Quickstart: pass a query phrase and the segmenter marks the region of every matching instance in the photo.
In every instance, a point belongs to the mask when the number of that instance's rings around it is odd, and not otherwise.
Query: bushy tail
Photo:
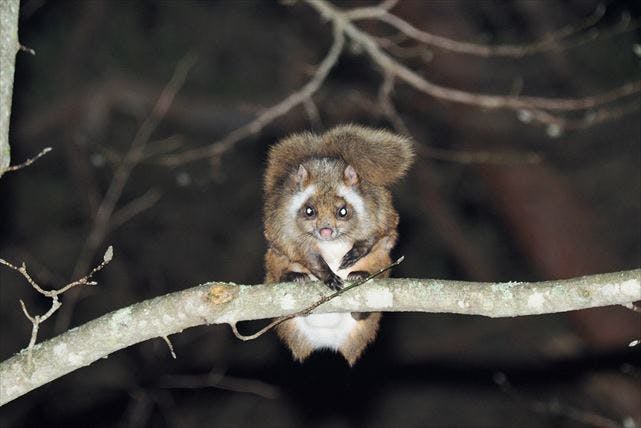
[[[354,125],[343,125],[332,129],[321,135],[307,133],[295,134],[283,140],[272,147],[269,152],[268,164],[265,177],[265,190],[268,194],[275,189],[285,176],[294,172],[299,165],[311,158],[332,157],[340,157],[347,163],[353,166],[360,177],[373,184],[382,186],[389,185],[403,176],[411,166],[414,156],[413,144],[409,139],[381,129],[375,129]]]

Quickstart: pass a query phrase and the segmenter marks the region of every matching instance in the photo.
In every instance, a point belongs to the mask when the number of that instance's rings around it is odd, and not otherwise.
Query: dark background
[[[307,4],[263,1],[80,1],[25,0],[21,5],[20,40],[38,54],[18,54],[11,128],[12,159],[15,164],[50,145],[55,150],[27,169],[5,175],[0,182],[0,256],[16,263],[24,262],[44,287],[59,287],[97,263],[109,243],[116,249],[113,262],[97,276],[99,286],[65,293],[62,309],[42,326],[39,341],[128,304],[211,280],[257,283],[262,281],[261,183],[267,147],[287,134],[305,129],[323,130],[345,121],[393,128],[376,101],[382,74],[358,49],[347,49],[314,99],[322,122],[311,121],[300,106],[234,147],[217,162],[203,160],[173,168],[160,164],[163,154],[152,156],[134,167],[116,207],[121,207],[149,191],[160,200],[109,233],[91,252],[85,245],[98,206],[121,159],[180,59],[192,51],[199,58],[167,115],[150,139],[149,150],[186,149],[211,144],[306,83],[331,43],[331,30]],[[294,427],[520,427],[641,426],[641,380],[638,351],[626,345],[641,334],[640,315],[617,307],[561,314],[500,319],[444,314],[386,314],[377,340],[352,370],[332,352],[317,353],[303,365],[294,362],[272,333],[250,342],[237,341],[226,326],[199,327],[171,337],[178,357],[175,361],[160,338],[131,347],[31,392],[0,409],[1,427],[60,426],[128,427],[263,426]],[[544,126],[522,123],[514,112],[485,110],[436,100],[399,83],[392,99],[423,152],[406,180],[395,188],[395,200],[401,216],[400,240],[393,254],[407,257],[394,276],[457,279],[474,281],[545,280],[639,267],[641,256],[641,134],[638,111],[613,121],[551,137]],[[638,29],[607,36],[625,18],[638,25],[641,8],[632,1],[611,1],[596,28],[601,37],[573,48],[514,59],[482,58],[433,50],[431,61],[401,59],[428,79],[445,86],[488,93],[508,93],[520,85],[523,94],[554,97],[587,96],[639,79]],[[525,43],[567,25],[578,24],[595,10],[597,2],[588,0],[499,2],[409,1],[398,4],[392,12],[435,34],[478,43]],[[5,359],[27,345],[31,329],[17,302],[22,298],[32,313],[44,313],[50,305],[14,272],[0,268],[0,358]],[[542,162],[460,163],[436,159],[434,148],[461,151],[541,155]],[[391,29],[366,20],[358,25],[377,35],[394,35]],[[512,387],[496,385],[503,373]]]

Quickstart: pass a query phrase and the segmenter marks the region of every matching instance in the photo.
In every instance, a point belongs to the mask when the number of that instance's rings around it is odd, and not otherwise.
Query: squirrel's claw
[[[332,273],[333,274],[323,281],[331,290],[337,291],[341,289],[343,285],[343,282],[341,278],[336,275]]]
[[[287,271],[287,272],[283,273],[280,278],[280,282],[304,282],[308,280],[309,278],[307,274],[301,272]]]
[[[361,257],[358,250],[354,247],[348,251],[344,256],[341,261],[341,263],[338,270],[345,269],[354,265]]]
[[[353,281],[357,281],[362,280],[370,276],[370,273],[366,271],[353,271],[348,274],[347,279]]]

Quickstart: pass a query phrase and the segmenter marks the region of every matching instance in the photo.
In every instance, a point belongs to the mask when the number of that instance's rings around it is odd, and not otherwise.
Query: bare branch
[[[529,164],[535,164],[539,163],[544,159],[541,155],[535,152],[503,152],[475,151],[444,149],[427,146],[420,146],[417,150],[420,155],[433,159],[449,162],[454,162],[464,164],[497,164],[506,165]]]
[[[177,358],[173,345],[168,336],[162,336],[163,341],[164,340],[168,347],[170,351],[172,358],[175,359]]]
[[[322,123],[318,109],[312,98],[309,98],[303,102],[303,105],[307,116],[313,128],[319,130],[322,128]]]
[[[32,164],[40,158],[50,152],[53,149],[50,147],[46,147],[34,157],[28,159],[20,164],[16,165],[9,166],[6,170],[6,172],[10,172],[18,170],[27,167]]]
[[[263,128],[274,120],[307,101],[317,92],[338,60],[344,45],[344,33],[342,21],[334,21],[333,30],[334,37],[332,46],[325,57],[316,70],[312,79],[299,90],[289,95],[284,99],[266,110],[252,121],[228,134],[222,139],[210,145],[167,156],[161,159],[161,163],[170,166],[176,166],[203,158],[217,158],[245,138],[260,132]]]
[[[129,149],[115,171],[108,188],[95,214],[92,226],[79,257],[75,264],[72,275],[74,277],[85,271],[98,248],[102,244],[108,233],[114,226],[118,226],[138,212],[132,211],[121,211],[116,219],[118,223],[114,225],[113,220],[114,212],[126,185],[133,170],[146,156],[145,151],[150,138],[167,113],[178,93],[184,84],[189,72],[196,62],[196,57],[193,53],[189,53],[178,62],[170,79],[161,92],[152,110],[141,125],[132,141]],[[65,307],[59,315],[56,321],[56,330],[61,331],[66,330],[70,324],[76,301],[80,298],[79,294],[71,294]],[[145,209],[145,202],[149,207],[149,200],[142,200],[142,205],[128,207],[131,209]]]
[[[189,327],[206,324],[232,324],[240,321],[280,317],[305,309],[327,295],[325,288],[313,283],[305,284],[293,283],[246,285],[210,283],[165,295],[112,312],[52,339],[33,346],[33,371],[27,371],[27,350],[23,351],[0,364],[0,406],[41,385],[135,343],[180,332]],[[596,275],[565,280],[533,283],[479,283],[426,279],[376,279],[348,291],[349,295],[336,297],[315,309],[315,313],[343,312],[402,311],[471,314],[493,317],[504,317],[561,312],[601,306],[627,304],[641,299],[641,269]]]
[[[379,7],[353,9],[345,12],[345,16],[352,21],[363,19],[375,19],[385,23],[395,28],[402,34],[418,42],[447,51],[484,57],[505,57],[518,58],[550,50],[559,50],[582,44],[594,39],[595,35],[589,35],[578,40],[565,41],[564,39],[581,32],[593,26],[601,20],[606,10],[603,5],[599,5],[592,14],[577,26],[568,26],[554,32],[547,34],[541,39],[528,44],[512,45],[488,45],[459,41],[420,30],[401,18]],[[615,34],[624,31],[630,31],[634,29],[627,26],[623,28],[618,27],[610,32]]]
[[[518,116],[520,120],[526,123],[533,120],[558,128],[560,130],[570,130],[583,129],[611,120],[625,116],[639,110],[640,104],[638,98],[631,101],[612,106],[612,105],[594,110],[588,110],[582,118],[567,118],[558,116],[548,113],[543,110],[531,110],[523,109],[518,112]]]
[[[139,128],[132,142],[129,150],[121,162],[97,211],[92,230],[87,240],[87,248],[92,249],[100,244],[108,231],[111,217],[124,189],[132,170],[143,159],[145,149],[150,137],[164,117],[171,105],[175,97],[184,84],[188,73],[195,63],[196,59],[193,54],[188,54],[177,65],[171,78],[162,91],[151,112]]]
[[[558,112],[567,112],[594,109],[615,101],[632,96],[641,92],[641,81],[633,81],[597,95],[579,98],[553,98],[526,96],[492,95],[471,92],[440,86],[420,76],[385,53],[374,37],[355,26],[349,19],[346,13],[336,8],[324,0],[304,0],[325,18],[341,24],[346,36],[361,46],[373,61],[387,73],[392,75],[408,84],[417,90],[433,97],[447,101],[491,109],[510,109],[515,111],[526,110],[546,110]],[[537,116],[532,118],[545,123],[550,123],[550,118],[554,116],[549,113],[549,117]]]
[[[73,287],[80,285],[94,285],[97,283],[88,281],[94,274],[104,268],[111,260],[113,256],[113,248],[109,246],[103,257],[103,261],[87,275],[80,279],[70,283],[59,289],[53,290],[43,290],[33,279],[28,272],[24,263],[19,268],[10,263],[5,260],[0,258],[0,264],[18,272],[22,275],[37,292],[52,299],[51,306],[49,310],[44,314],[34,316],[30,315],[23,300],[19,300],[22,309],[25,316],[32,324],[32,332],[27,349],[27,366],[30,371],[33,367],[32,362],[32,353],[36,342],[40,324],[45,321],[58,310],[61,306],[58,296],[62,294]]]
[[[160,384],[162,388],[183,389],[200,389],[210,387],[236,392],[249,393],[268,399],[277,399],[280,395],[280,389],[273,385],[253,379],[245,379],[228,376],[223,373],[212,372],[202,375],[167,375],[162,377]]]
[[[160,199],[162,193],[157,189],[154,188],[150,189],[141,196],[133,200],[126,205],[114,212],[111,222],[111,230],[115,229],[130,220],[130,219],[154,206]]]
[[[415,146],[418,153],[424,157],[438,160],[466,164],[530,164],[539,163],[543,158],[536,153],[531,152],[521,153],[500,153],[485,151],[472,151],[445,149],[416,144]],[[384,80],[379,88],[378,97],[378,106],[391,123],[397,132],[407,136],[412,136],[412,134],[405,124],[401,116],[396,109],[391,97],[394,87],[394,77],[386,72]]]
[[[390,73],[385,73],[383,82],[379,88],[378,95],[378,103],[383,113],[393,125],[396,131],[406,136],[411,136],[411,134],[405,123],[397,111],[392,100],[391,96],[394,89],[395,79],[394,75]]]
[[[249,335],[243,335],[238,332],[236,323],[230,323],[232,331],[237,338],[244,341],[247,341],[255,339],[261,336],[283,322],[296,317],[310,314],[316,308],[332,300],[348,291],[357,287],[376,277],[400,264],[404,259],[403,255],[398,260],[363,279],[354,282],[330,295],[322,297],[317,301],[305,308],[297,312],[280,317],[274,320],[265,327],[253,334]]]
[[[385,82],[381,90],[387,92],[388,99],[395,80],[403,81],[422,93],[444,100],[484,108],[513,110],[519,113],[525,111],[529,121],[551,125],[554,130],[571,129],[589,126],[627,114],[638,109],[637,103],[631,103],[624,108],[602,106],[638,94],[641,90],[641,81],[634,81],[597,95],[579,98],[555,98],[475,93],[437,85],[422,77],[387,54],[382,48],[399,49],[404,56],[427,55],[425,48],[415,49],[407,52],[390,38],[380,38],[365,32],[354,25],[353,20],[368,18],[380,19],[402,29],[400,35],[404,38],[417,38],[428,44],[483,56],[521,56],[553,48],[564,48],[558,41],[594,25],[604,13],[604,8],[599,8],[577,28],[567,27],[547,35],[544,39],[530,44],[489,46],[460,42],[423,32],[388,12],[397,2],[393,0],[385,1],[374,7],[342,11],[325,0],[305,0],[325,18],[333,23],[334,42],[327,55],[320,64],[311,80],[303,87],[267,109],[252,121],[232,131],[219,140],[206,146],[158,157],[157,162],[172,167],[207,158],[214,162],[224,153],[246,138],[259,132],[267,125],[299,105],[303,106],[314,127],[321,125],[311,97],[318,91],[343,50],[346,37],[365,50],[369,56],[382,70],[385,76]],[[568,119],[549,112],[562,113],[595,109],[586,116],[586,120]],[[389,110],[389,104],[381,103],[387,115],[398,129],[402,129],[401,124]],[[630,30],[629,25],[616,27],[611,33]]]
[[[33,56],[37,55],[36,54],[35,50],[26,46],[19,44],[19,50],[23,52],[25,52]]]
[[[527,398],[513,387],[504,373],[500,372],[494,374],[494,381],[500,388],[505,393],[516,401],[521,403],[538,413],[555,415],[569,419],[591,427],[600,428],[620,428],[624,427],[616,421],[589,410],[582,409],[568,405],[562,404],[559,400],[555,400],[547,402],[535,400],[531,400]]]

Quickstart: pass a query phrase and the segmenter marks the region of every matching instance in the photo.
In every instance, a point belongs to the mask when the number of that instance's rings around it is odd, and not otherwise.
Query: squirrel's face
[[[349,238],[358,226],[365,210],[365,203],[358,190],[356,174],[351,166],[343,166],[339,171],[325,167],[320,176],[316,170],[312,176],[302,165],[297,173],[298,185],[297,191],[290,200],[289,208],[299,232],[321,241],[329,241],[344,238]]]
[[[356,221],[355,217],[357,214],[353,205],[348,202],[345,198],[336,193],[328,194],[320,194],[316,193],[311,195],[300,207],[296,213],[296,223],[300,231],[310,235],[319,240],[326,241],[337,239],[343,237],[348,236]],[[312,185],[313,190],[316,186]]]

